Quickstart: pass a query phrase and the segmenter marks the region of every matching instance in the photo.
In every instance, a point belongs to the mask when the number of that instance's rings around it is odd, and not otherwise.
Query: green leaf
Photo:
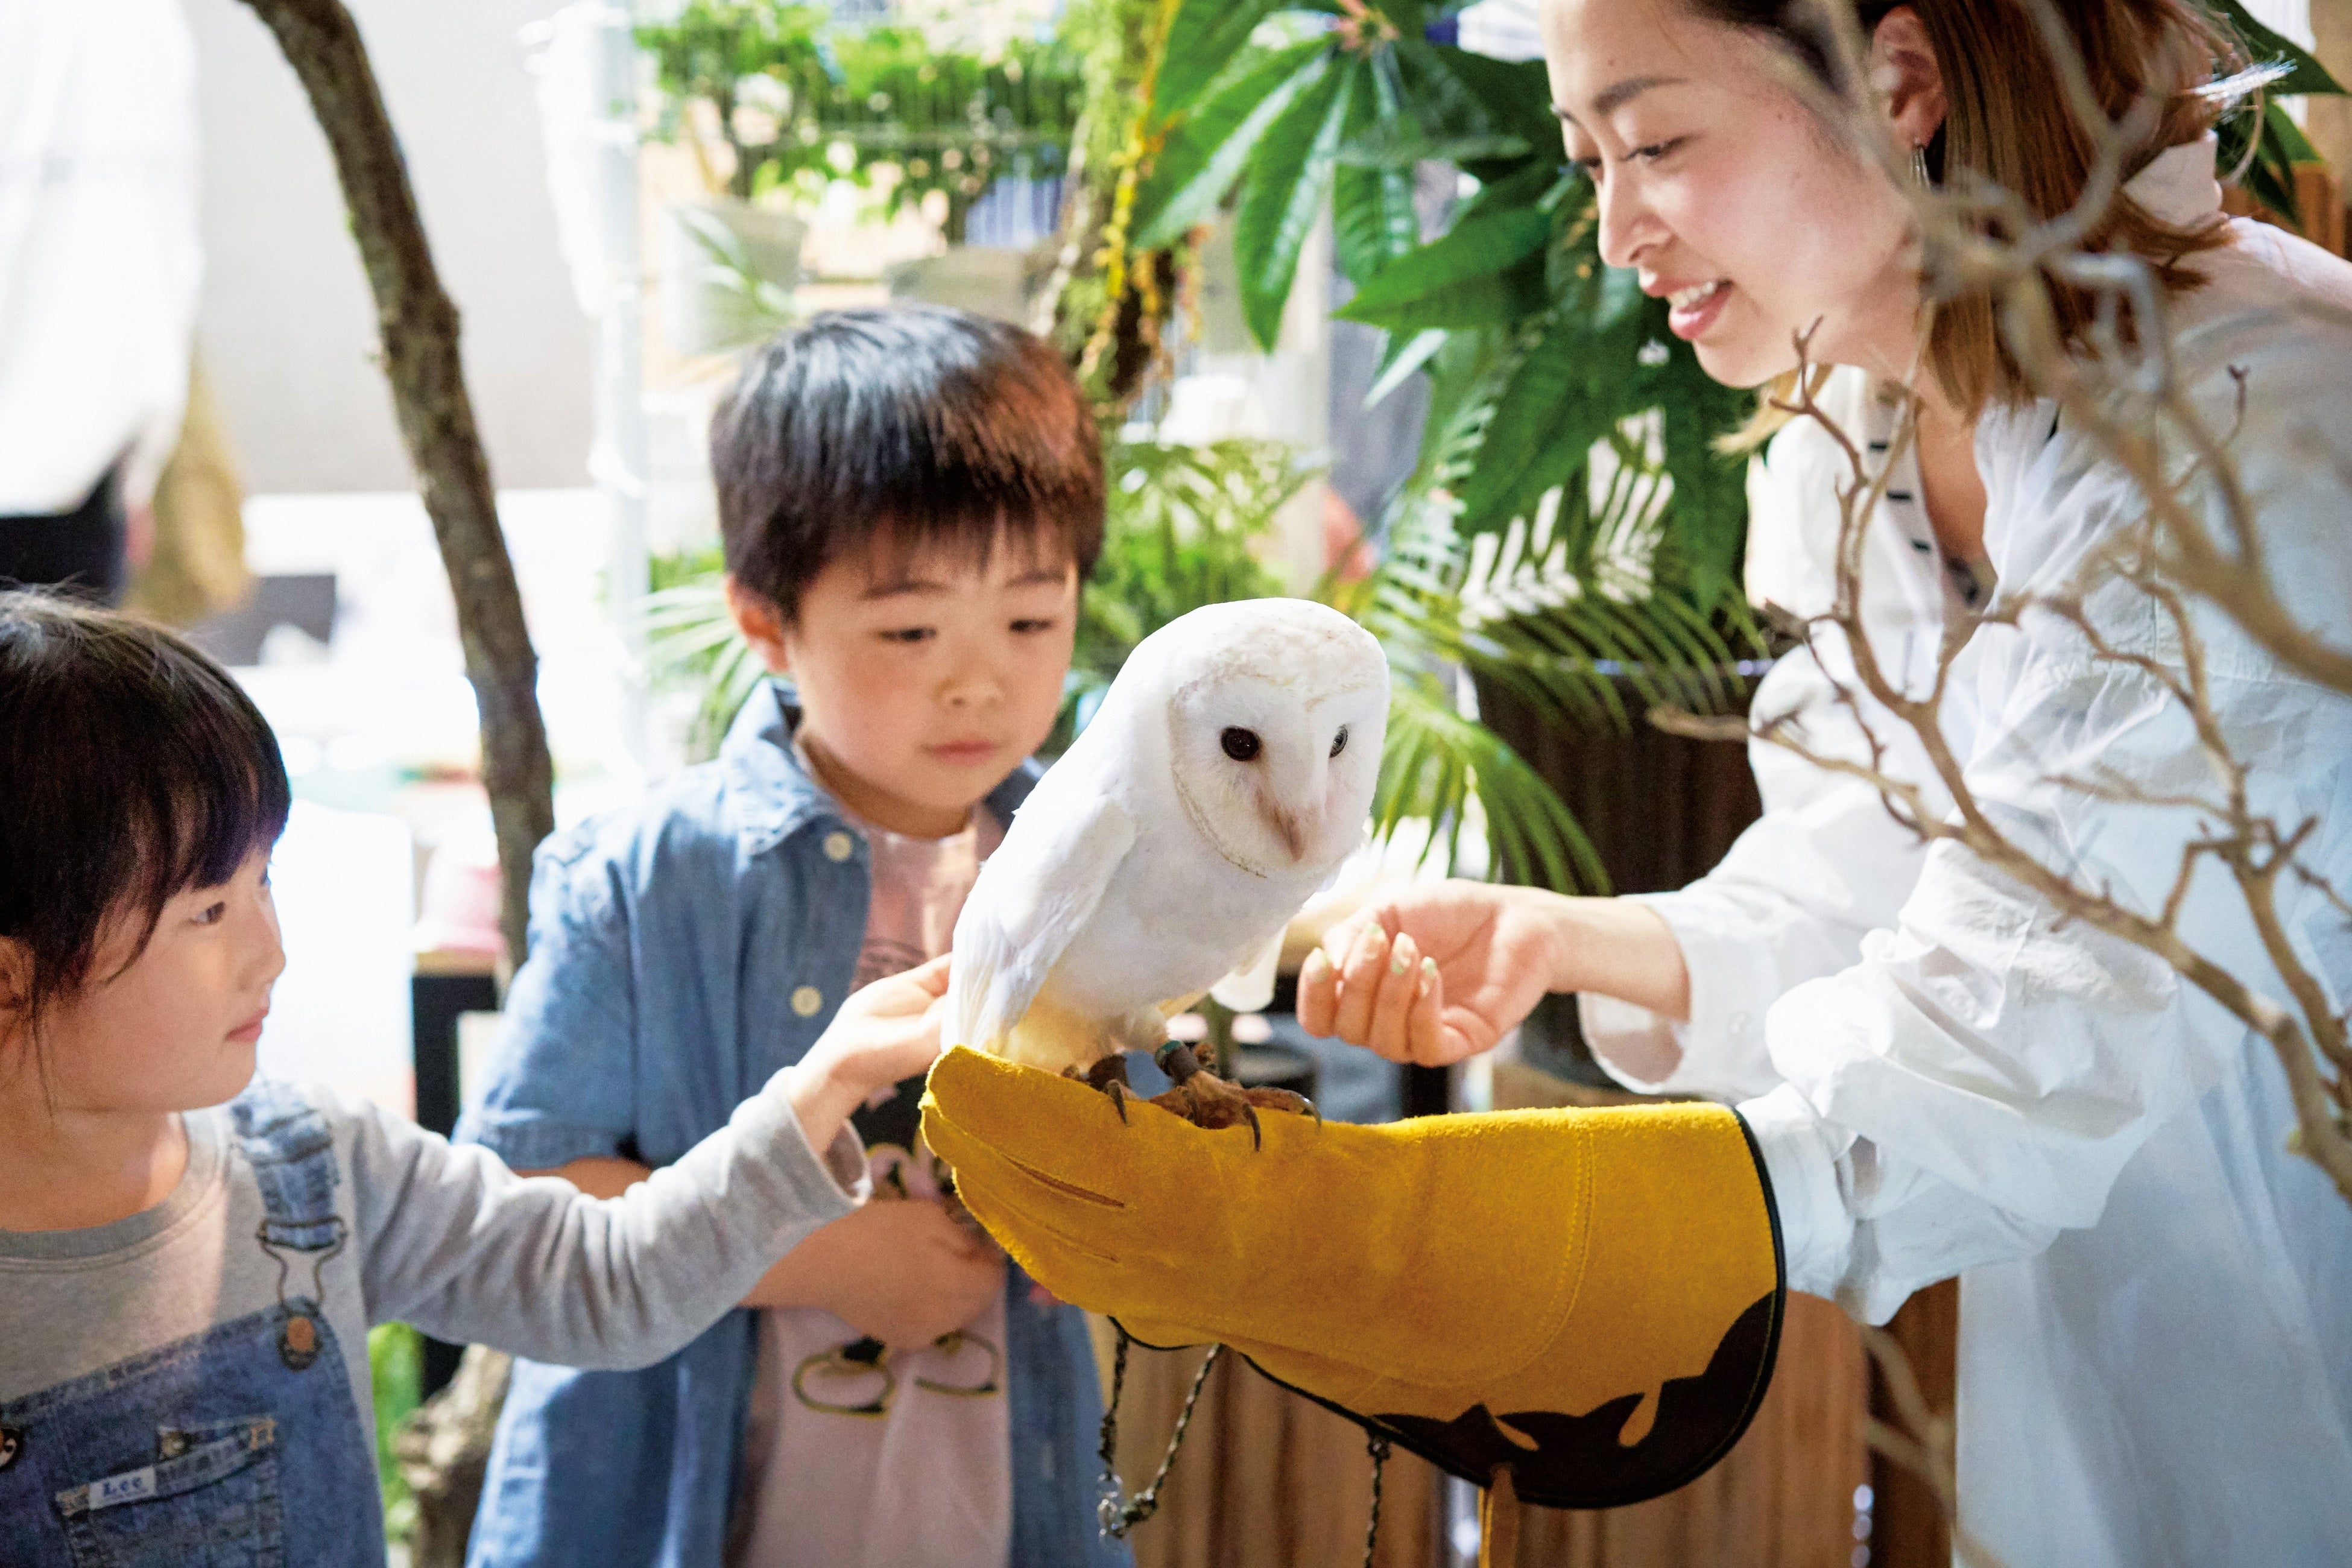
[[[1255,554],[1277,511],[1314,474],[1285,443],[1235,438],[1198,447],[1148,441],[1117,441],[1106,450],[1107,516],[1102,556],[1082,598],[1073,668],[1105,684],[1113,678],[1136,643],[1173,618],[1206,604],[1279,594],[1283,584]]]
[[[1555,791],[1498,735],[1456,710],[1448,685],[1423,673],[1402,675],[1395,681],[1373,809],[1375,837],[1389,839],[1407,822],[1424,821],[1432,830],[1422,858],[1438,860],[1447,872],[1456,870],[1460,838],[1474,796],[1485,818],[1489,840],[1488,875],[1560,889],[1606,892],[1608,879],[1592,846]]]
[[[2259,21],[2237,0],[2204,0],[2209,8],[2227,20],[2246,46],[2255,64],[2284,59],[2294,68],[2286,77],[2273,84],[2269,91],[2273,98],[2304,95],[2343,95],[2346,90],[2310,53]]]
[[[642,602],[650,665],[657,686],[683,687],[699,691],[700,702],[689,746],[698,760],[712,755],[733,718],[765,678],[765,670],[747,643],[735,633],[723,592],[722,566],[709,562],[672,586],[652,593]]]
[[[1497,137],[1526,145],[1526,153],[1489,156],[1466,149],[1454,159],[1478,178],[1491,183],[1512,173],[1512,164],[1528,158],[1553,167],[1564,160],[1559,122],[1552,110],[1548,79],[1541,60],[1505,61],[1409,37],[1395,46],[1412,100],[1425,106],[1423,116],[1434,133]]]
[[[2265,155],[2280,166],[2290,168],[2294,164],[2323,162],[2322,157],[2284,104],[2273,99],[2264,104],[2263,144]]]
[[[1423,162],[1435,161],[1461,163],[1524,158],[1530,150],[1526,142],[1518,137],[1492,135],[1429,138],[1425,136],[1385,138],[1375,136],[1349,142],[1340,148],[1335,159],[1342,168],[1411,169]]]
[[[1231,189],[1265,132],[1299,92],[1323,78],[1333,52],[1326,40],[1315,39],[1276,51],[1186,112],[1171,132],[1136,200],[1137,245],[1155,249],[1174,244],[1191,227],[1208,219]]]
[[[1354,93],[1364,75],[1364,60],[1344,57],[1297,96],[1266,130],[1243,191],[1235,223],[1234,242],[1244,318],[1259,346],[1271,350],[1296,275],[1298,257],[1330,185],[1334,158]]]
[[[1498,205],[1463,216],[1445,235],[1389,263],[1364,283],[1339,314],[1346,319],[1408,332],[1436,327],[1506,324],[1535,314],[1543,305],[1541,268],[1525,266],[1538,255],[1552,233],[1552,217],[1531,205]]]
[[[1413,200],[1413,178],[1409,167],[1374,164],[1350,165],[1343,156],[1349,147],[1384,138],[1393,142],[1401,134],[1414,133],[1400,102],[1394,55],[1384,47],[1363,61],[1364,83],[1354,92],[1333,176],[1332,201],[1335,247],[1341,270],[1352,281],[1360,283],[1391,261],[1421,245],[1419,221]]]
[[[1448,334],[1445,331],[1433,329],[1408,335],[1391,334],[1374,380],[1364,399],[1363,408],[1374,408],[1443,349]]]
[[[1590,447],[1622,419],[1650,405],[1630,371],[1642,342],[1642,298],[1633,273],[1604,268],[1582,298],[1562,301],[1507,383],[1479,447],[1476,465],[1462,494],[1465,529],[1473,531],[1499,527],[1532,510],[1544,492],[1582,468]]]
[[[1461,9],[1470,0],[1367,0],[1368,8],[1387,17],[1404,39],[1421,40],[1431,22],[1450,12]],[[1337,11],[1341,8],[1334,5],[1331,9]]]
[[[1181,111],[1230,65],[1262,23],[1282,11],[1302,9],[1298,0],[1183,0],[1171,23],[1165,55],[1158,72],[1153,97],[1155,119],[1166,120]]]
[[[1370,278],[1390,262],[1411,252],[1419,243],[1418,224],[1412,202],[1412,179],[1409,172],[1391,168],[1370,169],[1334,163],[1331,190],[1335,250],[1341,272],[1354,282]]]
[[[1669,344],[1670,361],[1662,377],[1663,463],[1675,486],[1668,538],[1690,573],[1694,594],[1702,611],[1736,598],[1744,562],[1748,513],[1746,489],[1748,458],[1717,451],[1717,440],[1744,422],[1752,405],[1752,394],[1717,383],[1701,369],[1691,348],[1664,332],[1663,309],[1659,310],[1659,340]]]
[[[2319,156],[2282,103],[2273,99],[2264,103],[2260,135],[2251,160],[2247,158],[2247,138],[2255,124],[2249,111],[2227,117],[2221,125],[2216,166],[2224,173],[2244,166],[2236,182],[2262,205],[2300,228],[2302,221],[2294,170],[2295,163],[2319,161]]]
[[[2291,176],[2284,175],[2272,160],[2258,155],[2240,177],[2239,184],[2265,208],[2298,226],[2301,221],[2298,197]]]

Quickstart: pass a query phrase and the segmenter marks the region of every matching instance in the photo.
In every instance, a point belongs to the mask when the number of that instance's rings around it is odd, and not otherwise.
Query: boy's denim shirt
[[[659,1168],[723,1125],[736,1106],[814,1043],[851,984],[871,896],[866,847],[829,795],[800,769],[790,742],[795,714],[772,683],[754,694],[712,763],[688,770],[642,803],[552,837],[537,854],[530,903],[531,952],[510,986],[498,1067],[457,1131],[521,1169],[545,1169],[587,1156],[628,1157]],[[722,1560],[754,1373],[755,1318],[738,1309],[670,1360],[636,1373],[584,1372],[517,1361],[468,1555],[475,1565],[604,1563],[625,1568],[715,1568]],[[1095,1518],[1093,1440],[1102,1414],[1099,1384],[1083,1315],[1069,1306],[1037,1307],[1025,1277],[1008,1265],[1006,1364],[1014,1498],[1010,1568],[1114,1568],[1131,1560],[1126,1547],[1101,1539]],[[1007,819],[1038,775],[1030,763],[991,794],[987,806]]]

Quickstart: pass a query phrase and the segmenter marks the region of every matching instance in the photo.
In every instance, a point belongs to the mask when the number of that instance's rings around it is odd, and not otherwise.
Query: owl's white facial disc
[[[1360,843],[1376,783],[1389,698],[1387,668],[1375,639],[1335,612],[1297,601],[1263,601],[1292,607],[1289,615],[1241,643],[1200,651],[1181,660],[1169,710],[1175,789],[1192,823],[1222,858],[1256,876],[1325,874]],[[1297,626],[1302,608],[1322,613]]]

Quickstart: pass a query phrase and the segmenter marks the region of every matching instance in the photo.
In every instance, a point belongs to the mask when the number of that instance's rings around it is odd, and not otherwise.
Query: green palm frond
[[[688,754],[698,759],[713,756],[729,726],[768,673],[757,656],[738,632],[727,609],[720,569],[714,557],[671,569],[665,574],[680,579],[650,594],[644,603],[644,628],[654,684],[697,693],[697,710],[688,738]]]
[[[1236,438],[1195,446],[1145,440],[1114,439],[1106,449],[1107,517],[1103,552],[1082,598],[1071,672],[1066,685],[1063,710],[1045,749],[1050,754],[1066,749],[1137,643],[1179,616],[1207,604],[1281,595],[1284,584],[1260,559],[1276,515],[1317,472],[1284,443]]]
[[[1440,496],[1403,509],[1392,521],[1386,556],[1355,614],[1389,648],[1396,683],[1376,819],[1376,834],[1389,839],[1408,821],[1433,825],[1421,858],[1452,872],[1461,868],[1460,837],[1475,807],[1487,840],[1486,874],[1564,890],[1606,891],[1607,879],[1586,835],[1558,795],[1502,737],[1463,712],[1447,673],[1456,670],[1517,700],[1549,725],[1586,734],[1624,731],[1641,719],[1627,711],[1626,687],[1644,707],[1668,702],[1714,711],[1731,706],[1740,691],[1739,661],[1760,651],[1759,634],[1746,616],[1701,612],[1669,583],[1624,598],[1601,591],[1539,549],[1521,553],[1525,531],[1464,535],[1454,528],[1451,507]]]
[[[1435,861],[1451,873],[1465,868],[1464,836],[1475,827],[1485,831],[1487,873],[1513,882],[1598,892],[1607,891],[1608,878],[1587,836],[1555,792],[1503,738],[1461,712],[1449,682],[1429,668],[1392,670],[1391,702],[1373,810],[1373,836],[1385,843],[1425,827],[1428,837],[1418,856],[1420,865]]]
[[[1231,438],[1198,446],[1147,440],[1114,440],[1106,452],[1107,514],[1104,552],[1087,595],[1076,662],[1084,668],[1115,671],[1137,641],[1177,616],[1205,604],[1280,594],[1282,583],[1260,560],[1276,515],[1318,472],[1284,442]]]

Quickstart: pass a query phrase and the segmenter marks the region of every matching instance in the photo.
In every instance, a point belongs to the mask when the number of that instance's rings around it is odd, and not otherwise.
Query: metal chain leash
[[[1381,1507],[1384,1468],[1391,1448],[1391,1439],[1378,1433],[1369,1433],[1366,1445],[1372,1463],[1370,1509],[1362,1568],[1373,1568]]]
[[[1103,1494],[1097,1509],[1102,1532],[1114,1539],[1124,1539],[1134,1527],[1153,1516],[1159,1505],[1159,1492],[1176,1458],[1206,1382],[1225,1347],[1214,1344],[1192,1383],[1167,1448],[1149,1485],[1132,1497],[1126,1496],[1118,1472],[1115,1451],[1118,1414],[1122,1395],[1131,1339],[1115,1319],[1112,1325],[1116,1335],[1111,1391],[1100,1428]]]
[[[1226,1347],[1213,1344],[1192,1382],[1166,1449],[1148,1486],[1131,1497],[1126,1494],[1118,1472],[1116,1454],[1117,1421],[1123,1396],[1131,1338],[1114,1319],[1115,1344],[1110,1394],[1098,1433],[1103,1495],[1097,1507],[1103,1533],[1122,1540],[1138,1525],[1153,1517],[1159,1505],[1159,1495],[1185,1437],[1205,1384]],[[1382,1501],[1385,1466],[1392,1448],[1391,1439],[1377,1432],[1367,1435],[1367,1450],[1371,1461],[1370,1492],[1362,1568],[1374,1568]]]

